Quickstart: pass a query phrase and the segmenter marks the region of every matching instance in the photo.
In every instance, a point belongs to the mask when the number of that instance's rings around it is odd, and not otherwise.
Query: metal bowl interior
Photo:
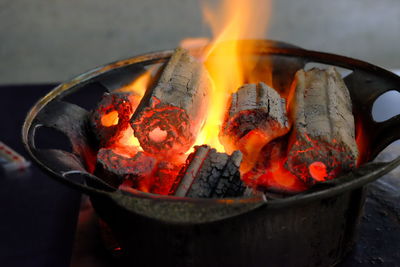
[[[175,224],[202,223],[217,221],[242,214],[261,207],[273,209],[292,206],[320,199],[328,198],[363,186],[387,173],[400,164],[400,157],[390,162],[378,163],[367,163],[355,170],[336,179],[322,183],[302,193],[268,201],[262,196],[247,198],[215,199],[194,199],[155,195],[134,190],[127,192],[113,188],[89,172],[87,159],[96,153],[86,122],[89,110],[69,102],[68,98],[78,92],[95,88],[98,92],[113,91],[123,84],[133,80],[150,66],[161,65],[167,61],[172,53],[172,49],[133,57],[96,68],[58,86],[36,103],[27,115],[22,131],[23,142],[30,155],[39,166],[57,180],[92,196],[99,196],[107,198],[123,209],[153,219]],[[258,40],[256,49],[247,53],[242,57],[268,58],[272,63],[277,83],[291,82],[295,72],[309,63],[320,63],[347,69],[349,73],[344,79],[350,91],[356,120],[361,120],[368,140],[365,153],[365,162],[371,162],[381,150],[400,137],[400,114],[383,122],[374,121],[372,115],[372,107],[376,99],[385,92],[393,90],[400,91],[400,77],[388,71],[365,62],[337,55],[306,50],[283,43],[264,40]],[[35,140],[35,132],[41,127],[51,128],[67,136],[72,146],[72,152],[55,149],[39,149]]]

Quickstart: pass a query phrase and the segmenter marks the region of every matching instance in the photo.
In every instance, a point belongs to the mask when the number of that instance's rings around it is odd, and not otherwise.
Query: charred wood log
[[[180,165],[170,162],[159,161],[154,157],[144,152],[140,151],[133,155],[126,155],[122,154],[116,149],[101,148],[98,153],[95,174],[109,184],[117,188],[121,185],[128,187],[137,189],[141,191],[164,195],[170,194],[171,188],[174,184],[180,169]]]
[[[286,112],[286,101],[272,88],[263,83],[256,84],[247,84],[238,89],[238,91],[232,95],[229,110],[225,118],[220,137],[221,142],[229,148],[229,152],[236,148],[234,144],[250,132],[254,130],[260,131],[268,141],[287,133],[289,128]]]
[[[133,187],[142,189],[142,191],[148,191],[149,186],[147,181],[155,171],[157,166],[157,160],[143,152],[138,152],[134,157],[128,157],[115,153],[112,149],[106,148],[101,148],[98,153],[95,174],[114,187],[117,187],[124,182],[128,183]]]
[[[175,196],[201,198],[215,198],[234,197],[243,195],[245,187],[240,178],[239,167],[242,159],[242,155],[240,151],[236,151],[230,156],[224,153],[219,153],[214,149],[212,149],[208,146],[204,145],[195,147],[195,152],[189,155],[186,166],[181,171],[180,175],[177,180],[179,183],[176,187],[175,192]]]
[[[165,67],[157,83],[152,89],[147,91],[138,108],[131,120],[131,124],[135,135],[138,139],[142,147],[147,152],[158,156],[160,152],[167,156],[179,153],[184,153],[192,146],[205,118],[208,100],[207,96],[210,86],[210,81],[207,72],[201,63],[191,56],[184,49],[178,48],[173,55]]]
[[[246,188],[243,182],[240,178],[240,173],[238,170],[240,166],[242,159],[242,153],[239,151],[235,151],[229,157],[225,165],[224,169],[216,186],[211,197],[216,198],[236,197],[241,196],[244,194]]]
[[[225,117],[223,125],[219,137],[221,142],[224,146],[228,153],[238,149],[242,151],[244,155],[244,164],[242,164],[242,170],[249,170],[253,166],[250,159],[256,159],[262,147],[274,139],[285,134],[289,131],[289,125],[286,113],[286,101],[272,88],[263,83],[256,84],[247,84],[238,89],[238,91],[232,95],[229,109]]]
[[[92,131],[95,135],[100,144],[101,147],[107,146],[112,144],[119,138],[122,131],[129,127],[129,121],[132,114],[138,103],[137,96],[131,93],[105,93],[98,105],[92,112],[90,118],[90,122]]]
[[[325,70],[313,69],[306,72],[302,70],[297,71],[293,86],[295,89],[293,100],[290,104],[291,112],[291,116],[294,122],[293,130],[290,138],[288,158],[286,168],[307,184],[311,185],[317,182],[332,179],[342,173],[354,168],[358,154],[357,146],[355,140],[355,133],[354,118],[352,112],[352,106],[349,92],[344,83],[340,75],[334,67]]]

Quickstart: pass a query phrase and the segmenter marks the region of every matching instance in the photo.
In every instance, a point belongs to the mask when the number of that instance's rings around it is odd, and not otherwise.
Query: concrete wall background
[[[141,53],[175,47],[183,37],[209,36],[209,30],[202,22],[199,0],[42,0],[0,0],[0,84],[63,81],[96,66]],[[274,0],[269,32],[266,37],[291,43],[307,48],[337,53],[365,60],[389,68],[400,68],[400,0]]]

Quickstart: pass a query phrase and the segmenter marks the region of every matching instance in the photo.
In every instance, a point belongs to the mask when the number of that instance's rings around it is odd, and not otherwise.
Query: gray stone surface
[[[100,0],[0,0],[0,84],[57,81],[64,81],[95,66],[141,53],[175,47],[183,37],[209,36],[209,30],[202,22],[200,0],[142,0],[120,0],[116,1]],[[323,0],[274,0],[269,32],[264,37],[289,42],[306,48],[338,53],[362,59],[389,68],[400,67],[400,0],[337,0],[333,1]]]

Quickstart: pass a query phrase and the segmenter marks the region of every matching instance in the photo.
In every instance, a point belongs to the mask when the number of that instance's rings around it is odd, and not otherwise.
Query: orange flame
[[[239,41],[240,39],[251,38],[263,38],[266,31],[270,8],[270,1],[244,0],[224,0],[218,8],[212,9],[208,5],[204,5],[203,12],[206,20],[211,26],[214,36],[213,40],[203,57],[207,69],[213,82],[213,86],[210,98],[210,104],[208,110],[208,115],[205,124],[196,141],[195,145],[207,144],[221,152],[226,151],[218,139],[218,134],[223,121],[230,95],[236,91],[240,86],[247,82],[252,82],[259,81],[259,77],[252,77],[251,71],[255,63],[243,62],[240,56],[244,51],[254,50],[255,42],[246,42],[245,46]]]
[[[151,66],[151,67],[130,83],[116,90],[116,92],[131,92],[140,97],[140,98],[143,97],[152,80],[153,76],[153,71],[158,67],[154,66]]]
[[[119,121],[118,112],[114,110],[102,116],[101,120],[101,124],[106,127],[108,127],[112,126],[117,125]]]
[[[138,140],[133,134],[133,131],[131,127],[127,127],[126,129],[122,131],[120,137],[117,141],[116,144],[117,146],[126,147],[134,147],[138,150],[141,151],[142,149]]]

